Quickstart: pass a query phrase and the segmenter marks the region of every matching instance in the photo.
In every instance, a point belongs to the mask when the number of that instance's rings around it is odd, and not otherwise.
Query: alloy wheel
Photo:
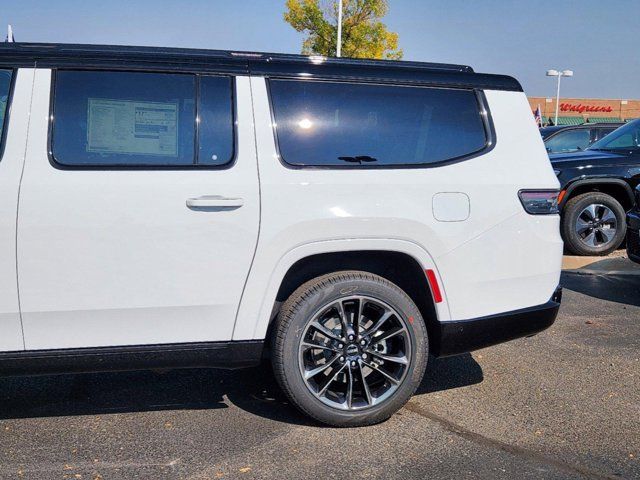
[[[605,245],[614,240],[618,227],[618,221],[613,211],[608,207],[602,204],[591,204],[582,210],[577,218],[575,227],[578,237],[582,242],[590,247],[600,247]]]
[[[393,395],[402,383],[409,369],[411,358],[411,341],[405,320],[396,310],[381,300],[366,296],[346,296],[330,303],[318,310],[306,327],[299,348],[300,372],[308,389],[322,402],[332,407],[343,410],[360,410],[378,405]]]

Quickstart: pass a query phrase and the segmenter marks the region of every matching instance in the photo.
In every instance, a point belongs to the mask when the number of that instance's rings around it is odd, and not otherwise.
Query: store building
[[[640,118],[640,100],[608,99],[561,98],[559,102],[558,125],[573,125],[588,122],[621,122]],[[542,123],[545,125],[555,117],[556,99],[547,97],[528,97],[529,103],[534,116],[539,105],[541,111]]]

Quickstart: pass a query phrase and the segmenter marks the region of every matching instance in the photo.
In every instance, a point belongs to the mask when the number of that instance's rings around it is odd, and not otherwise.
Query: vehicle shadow
[[[143,371],[0,378],[0,420],[5,419],[90,415],[175,410],[223,409],[233,405],[253,414],[273,420],[293,424],[316,425],[288,403],[267,366],[232,371],[208,369],[186,369],[163,372]],[[431,360],[428,372],[416,394],[429,393],[482,382],[482,370],[469,354],[456,357]]]
[[[424,394],[453,389],[477,384],[483,381],[483,374],[481,366],[475,360],[470,353],[467,353],[451,357],[437,358],[430,357],[428,367],[424,378],[421,384],[417,389],[416,394]]]
[[[561,284],[563,288],[569,290],[603,300],[635,306],[640,306],[640,275],[589,275],[566,272],[563,272],[561,278]]]

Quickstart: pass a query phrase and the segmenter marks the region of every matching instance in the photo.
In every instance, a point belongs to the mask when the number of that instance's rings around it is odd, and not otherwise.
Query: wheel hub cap
[[[360,350],[358,346],[354,344],[351,344],[347,346],[345,354],[346,353],[349,357],[355,356],[359,356]]]
[[[616,236],[618,224],[617,219],[613,211],[608,207],[602,204],[591,204],[582,210],[578,216],[576,221],[575,230],[581,242],[590,247],[602,247],[612,242]]]

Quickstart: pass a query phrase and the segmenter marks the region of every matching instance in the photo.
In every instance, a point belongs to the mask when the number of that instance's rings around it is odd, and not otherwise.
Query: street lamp
[[[560,93],[560,89],[561,77],[569,77],[573,76],[573,70],[562,70],[562,71],[551,69],[546,72],[546,76],[557,77],[557,91],[556,98],[555,119],[554,124],[557,125],[558,123],[559,103]]]
[[[342,31],[342,19],[343,5],[343,1],[339,0],[338,13],[337,37],[337,48],[336,55],[337,57],[341,57],[341,53]]]

